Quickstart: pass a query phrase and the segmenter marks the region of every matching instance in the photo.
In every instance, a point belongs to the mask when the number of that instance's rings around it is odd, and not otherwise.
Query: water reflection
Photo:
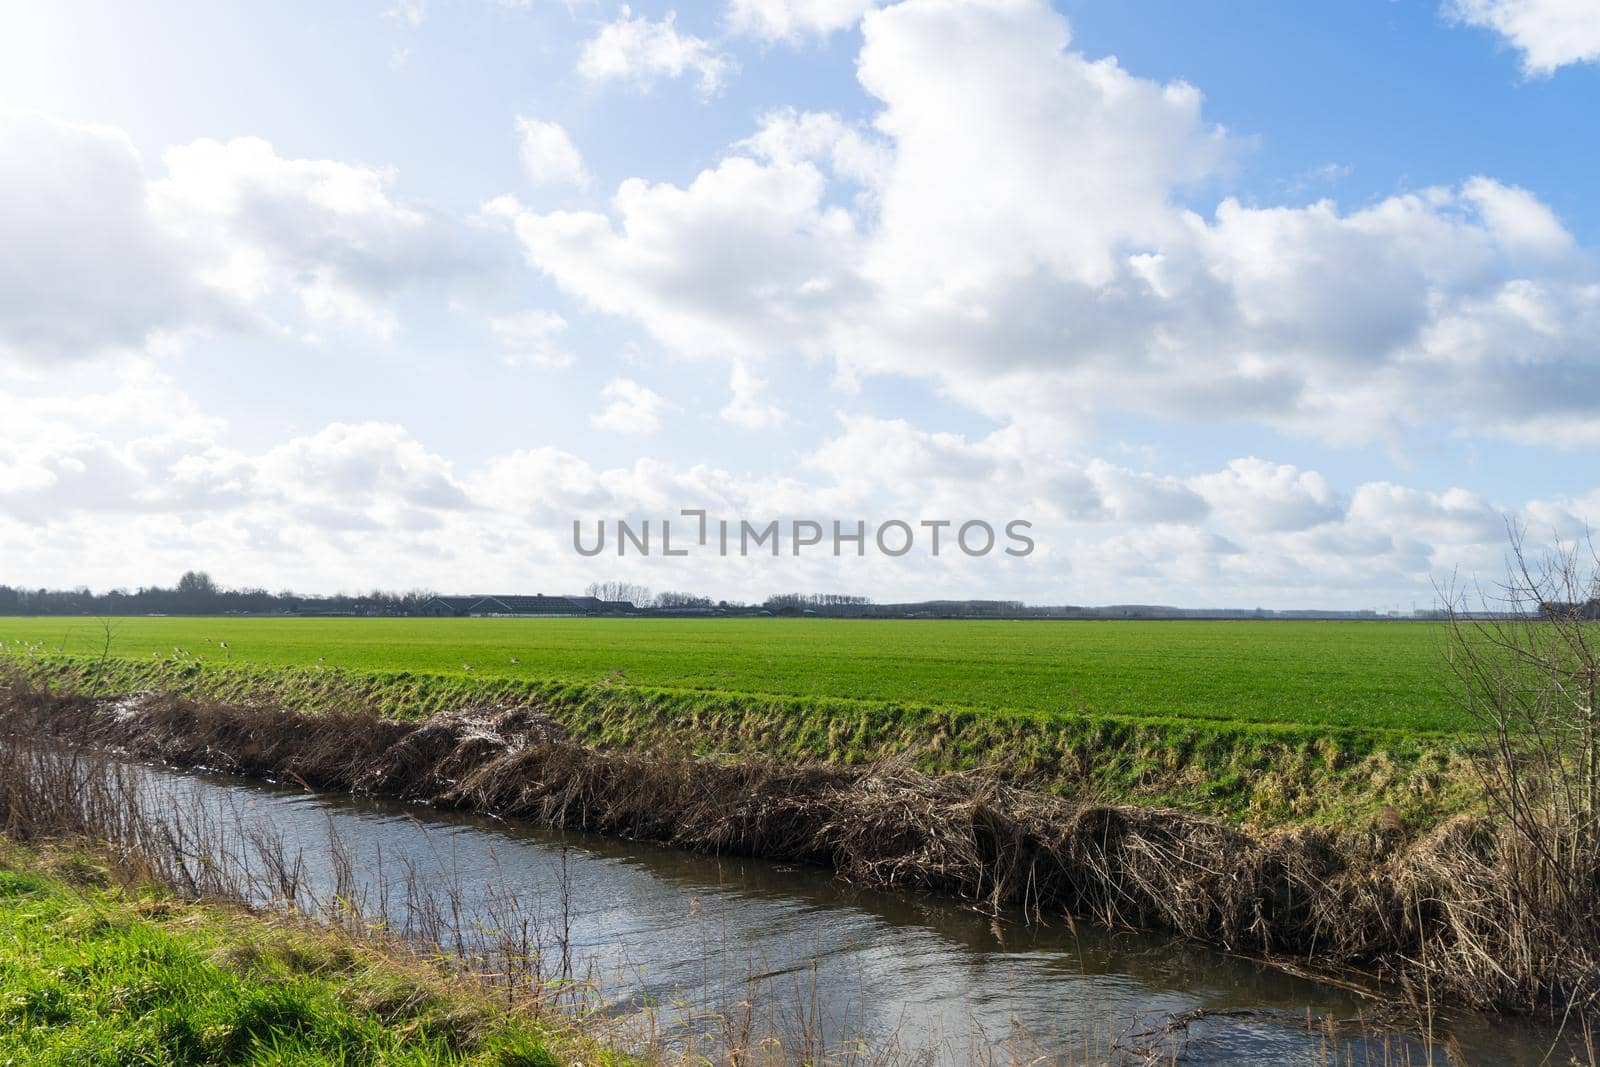
[[[321,896],[333,893],[336,879],[328,848],[331,831],[350,851],[366,907],[396,920],[412,878],[448,897],[466,915],[483,915],[510,894],[550,932],[560,930],[580,971],[601,980],[616,1012],[718,1010],[751,998],[781,1005],[779,1025],[808,1027],[834,1045],[850,1037],[935,1051],[937,1059],[959,1061],[1005,1040],[1049,1056],[1151,1048],[1196,1064],[1427,1062],[1421,1047],[1345,1032],[1332,1049],[1325,1033],[1305,1028],[1306,1017],[1356,1019],[1372,1007],[1352,993],[1195,945],[1080,923],[1025,924],[1019,915],[997,919],[938,897],[855,889],[817,870],[743,858],[716,858],[593,835],[551,832],[479,816],[405,806],[390,800],[319,794],[220,776],[147,770],[162,806],[200,806],[229,818],[269,823],[292,850],[304,850],[309,887]],[[1552,1036],[1535,1028],[1465,1017],[1451,1021],[1451,1032],[1473,1062],[1544,1063]],[[1202,1016],[1185,1028],[1170,1024],[1191,1014]]]

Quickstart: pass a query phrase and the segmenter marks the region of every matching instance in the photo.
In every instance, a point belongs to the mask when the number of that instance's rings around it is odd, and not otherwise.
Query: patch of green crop
[[[929,772],[983,769],[1033,787],[1122,801],[1178,806],[1263,823],[1364,817],[1386,806],[1422,823],[1475,804],[1463,749],[1471,741],[1440,661],[1444,630],[1431,624],[1334,622],[1127,622],[762,619],[319,619],[313,618],[116,618],[110,660],[99,662],[103,635],[98,619],[0,618],[0,659],[24,663],[56,688],[104,694],[159,689],[230,701],[267,701],[302,710],[357,705],[383,715],[412,717],[496,704],[538,704],[584,743],[623,747],[671,746],[699,753],[862,764],[907,751]]]
[[[518,1067],[572,1062],[571,1041],[454,993],[438,977],[367,951],[353,952],[334,936],[284,929],[237,910],[171,903],[152,896],[127,897],[117,890],[69,885],[31,871],[16,870],[16,853],[0,858],[0,1064],[85,1067],[209,1065],[357,1065]]]
[[[1451,733],[1467,726],[1440,669],[1441,628],[1430,624],[1358,622],[1127,622],[767,619],[509,619],[139,618],[114,619],[113,656],[135,660],[185,659],[219,665],[423,675],[495,683],[561,683],[700,692],[749,700],[777,698],[1039,713],[1063,721],[1083,714]],[[94,618],[0,618],[0,651],[98,655],[104,635]]]

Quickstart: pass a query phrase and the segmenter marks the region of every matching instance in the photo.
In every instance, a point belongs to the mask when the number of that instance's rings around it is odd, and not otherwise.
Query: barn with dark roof
[[[632,605],[621,602],[607,602],[591,596],[550,596],[542,595],[481,594],[462,596],[435,596],[423,607],[426,614],[438,616],[561,616],[615,614],[633,610]]]

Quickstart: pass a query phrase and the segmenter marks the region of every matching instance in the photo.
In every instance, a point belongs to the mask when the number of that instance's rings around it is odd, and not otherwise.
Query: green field
[[[975,709],[1008,709],[1067,716],[1089,713],[1176,719],[1452,732],[1465,726],[1443,676],[1441,628],[1422,624],[1333,622],[1054,622],[780,619],[318,619],[162,617],[113,619],[112,656],[147,661],[181,652],[215,666],[342,668],[359,673],[404,672],[484,679],[622,684],[630,687]],[[85,618],[0,618],[0,651],[98,655],[105,638],[99,621]]]

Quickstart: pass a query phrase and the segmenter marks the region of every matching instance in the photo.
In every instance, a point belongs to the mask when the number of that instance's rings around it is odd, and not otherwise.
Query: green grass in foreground
[[[1453,733],[1466,725],[1444,681],[1441,628],[1426,624],[1327,622],[1054,622],[780,619],[321,619],[136,617],[116,619],[112,655],[145,662],[182,651],[210,666],[341,668],[360,673],[411,673],[518,682],[602,683],[733,695],[1029,712],[1062,717],[1101,715]],[[103,638],[98,620],[85,618],[0,618],[0,653],[26,646],[81,656],[98,655]]]
[[[399,963],[330,934],[289,928],[231,908],[173,903],[154,893],[133,896],[95,884],[71,886],[12,853],[0,856],[0,1065],[104,1065],[341,1065],[553,1067],[572,1060],[570,1044],[450,988],[443,977],[424,965]],[[593,1051],[584,1049],[584,1062],[597,1062]]]

